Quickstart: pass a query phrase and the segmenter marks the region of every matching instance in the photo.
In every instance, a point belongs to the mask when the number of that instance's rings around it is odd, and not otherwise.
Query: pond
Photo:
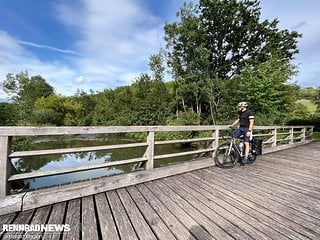
[[[108,150],[88,152],[68,154],[61,154],[16,158],[12,159],[12,163],[14,170],[20,173],[38,172],[43,171],[65,169],[104,163],[115,161],[142,157],[147,147],[137,147],[135,148]],[[34,139],[32,143],[25,150],[33,150],[84,147],[130,143],[145,142],[145,139],[139,140],[125,136],[110,134],[112,135],[81,135],[64,137],[60,136],[52,137],[43,137]],[[120,166],[84,171],[52,176],[37,178],[25,181],[26,189],[35,189],[76,182],[85,180],[92,179],[119,174],[132,171],[136,164],[129,164]],[[157,155],[181,152],[194,150],[198,147],[187,146],[179,147],[172,145],[155,145],[155,154]],[[155,167],[159,167],[165,165],[182,161],[190,160],[196,157],[194,154],[187,156],[156,160]]]

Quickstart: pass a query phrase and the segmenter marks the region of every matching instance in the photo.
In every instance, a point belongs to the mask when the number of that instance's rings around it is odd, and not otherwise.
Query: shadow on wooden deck
[[[67,232],[11,232],[1,233],[1,238],[6,239],[23,234],[25,239],[32,236],[44,239],[169,239],[299,239],[320,239],[320,143],[313,143],[304,146],[260,156],[254,164],[241,167],[237,166],[232,169],[220,169],[216,167],[212,167],[123,188],[22,212],[0,216],[0,227],[4,224],[69,224],[71,229]]]

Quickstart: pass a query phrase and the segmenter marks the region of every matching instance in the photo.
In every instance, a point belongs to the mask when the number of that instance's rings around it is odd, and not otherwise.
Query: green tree
[[[275,55],[281,59],[293,59],[294,54],[298,53],[297,42],[297,38],[302,36],[295,31],[279,30],[277,26],[279,22],[277,19],[271,21],[267,20],[261,21],[260,16],[259,0],[236,1],[238,0],[200,0],[198,12],[204,34],[202,39],[205,43],[205,47],[210,51],[209,59],[210,65],[210,77],[227,78],[237,75],[242,71],[244,66],[249,64],[254,66],[258,63],[267,61],[270,57]]]
[[[97,94],[96,93],[95,100],[96,102],[95,107],[92,114],[92,123],[95,125],[123,125],[115,121],[116,117],[116,115],[121,107],[123,103],[122,104],[120,100],[118,104],[118,106],[116,106],[115,99],[117,88],[114,92],[112,89],[105,89],[104,91]],[[117,110],[116,107],[118,108]]]
[[[51,95],[53,96],[39,98],[36,100],[35,105],[33,109],[33,114],[35,123],[40,124],[68,125],[69,126],[80,125],[79,121],[78,114],[82,108],[81,103],[78,102],[71,97],[63,97],[55,95]]]
[[[199,116],[209,112],[213,123],[221,117],[219,113],[222,109],[226,99],[234,101],[234,97],[227,96],[229,86],[237,83],[233,79],[240,75],[245,66],[255,68],[259,64],[267,61],[271,58],[277,57],[281,60],[292,60],[294,55],[298,53],[297,40],[301,35],[294,31],[278,30],[278,20],[266,21],[260,21],[260,9],[258,0],[239,1],[233,0],[200,0],[198,6],[191,3],[185,3],[177,14],[179,21],[165,25],[165,39],[167,43],[166,48],[169,66],[172,70],[175,82],[175,101],[180,103],[175,106],[185,112],[190,109],[197,112]]]
[[[93,115],[96,104],[96,100],[95,95],[93,90],[90,90],[89,93],[84,92],[86,91],[81,90],[77,90],[76,94],[75,95],[72,99],[82,106],[81,107],[77,112],[76,111],[78,125],[85,126],[91,125],[93,120]]]
[[[196,13],[197,7],[191,3],[185,3],[181,9],[177,14],[181,19],[181,22],[169,24],[166,24],[165,29],[165,39],[167,43],[168,66],[171,67],[175,82],[174,86],[175,90],[176,114],[180,111],[188,112],[189,111],[196,112],[200,118],[202,112],[203,104],[205,97],[204,93],[205,89],[206,81],[208,77],[209,60],[209,52],[203,44],[203,39],[200,37],[203,36],[203,31],[201,23]]]
[[[254,69],[249,66],[245,67],[243,72],[239,78],[239,84],[237,87],[238,90],[236,96],[237,96],[236,101],[248,101],[250,104],[250,109],[257,113],[261,114],[265,117],[283,123],[287,120],[286,118],[289,113],[292,112],[297,97],[298,89],[296,85],[287,83],[287,80],[292,77],[295,73],[294,67],[287,61],[282,61],[277,58],[273,58],[268,61],[261,63]]]
[[[11,103],[1,102],[0,105],[0,125],[3,126],[10,126],[15,125],[17,120],[16,118],[16,114],[17,108],[16,104]]]
[[[30,78],[27,71],[14,75],[11,73],[7,74],[6,79],[2,83],[3,88],[5,92],[11,96],[11,100],[18,105],[19,111],[19,120],[25,124],[31,121],[30,116],[31,116],[31,112],[35,102],[39,98],[44,97],[44,98],[54,94],[54,89],[51,85],[47,83],[45,79],[40,76],[33,76]]]
[[[165,85],[163,81],[155,79],[156,80],[152,80],[148,74],[142,74],[137,78],[135,82],[131,87],[133,96],[132,101],[132,111],[134,118],[133,125],[158,125],[164,122],[169,109],[168,108],[168,93]]]
[[[317,104],[316,115],[319,116],[320,116],[320,86],[317,91],[317,94],[314,99],[314,103]]]
[[[307,87],[305,88],[300,88],[299,91],[299,99],[305,99],[313,101],[316,100],[318,93],[318,92],[317,88],[311,87]]]

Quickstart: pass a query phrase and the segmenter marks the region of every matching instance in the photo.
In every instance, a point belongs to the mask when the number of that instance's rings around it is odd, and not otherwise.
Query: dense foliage
[[[29,77],[27,71],[15,75],[10,73],[2,83],[2,87],[11,97],[10,103],[0,103],[0,125],[67,125],[71,126],[102,125],[182,125],[205,124],[223,124],[232,122],[237,115],[235,105],[240,101],[248,101],[251,109],[255,112],[257,124],[263,125],[272,124],[285,124],[288,120],[313,117],[304,105],[295,101],[303,98],[318,105],[318,110],[314,115],[320,115],[320,90],[312,88],[304,89],[288,82],[298,71],[291,61],[298,52],[297,39],[302,36],[295,31],[281,30],[277,28],[278,20],[261,20],[259,2],[255,0],[240,1],[234,0],[200,0],[198,5],[191,3],[185,3],[177,14],[179,20],[165,25],[165,33],[166,49],[149,57],[150,72],[141,74],[130,86],[121,86],[114,89],[105,89],[100,92],[91,91],[87,93],[79,90],[73,96],[67,97],[56,94],[53,88],[40,76]],[[171,72],[172,80],[164,81],[166,64]]]

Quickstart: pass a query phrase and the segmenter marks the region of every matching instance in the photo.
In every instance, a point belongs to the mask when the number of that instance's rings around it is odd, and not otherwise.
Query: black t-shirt
[[[252,111],[246,110],[245,111],[239,114],[240,127],[247,128],[249,128],[249,121],[250,119],[254,119],[254,116]]]

